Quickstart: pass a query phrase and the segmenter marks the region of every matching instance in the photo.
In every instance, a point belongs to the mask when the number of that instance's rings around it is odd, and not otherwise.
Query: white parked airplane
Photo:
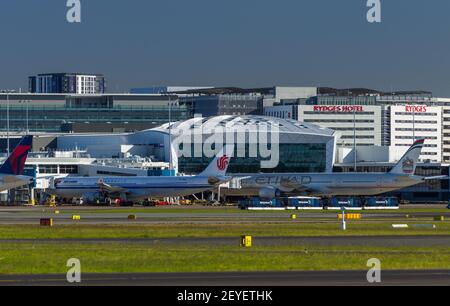
[[[20,187],[31,184],[35,180],[31,177],[25,176],[22,175],[27,157],[32,145],[32,140],[33,136],[25,136],[11,154],[5,162],[0,167],[0,192]]]
[[[299,195],[304,195],[320,197],[341,196],[372,196],[416,185],[428,180],[448,178],[447,176],[427,177],[423,177],[414,175],[419,157],[424,144],[424,140],[417,140],[409,149],[394,168],[388,173],[314,173],[294,174],[290,173],[282,174],[260,174],[241,179],[241,186],[243,191],[245,190],[246,194],[259,195],[260,198],[271,199],[284,196]]]
[[[69,177],[62,179],[55,179],[53,186],[47,193],[64,199],[81,198],[91,200],[95,200],[102,196],[112,199],[117,199],[125,201],[133,201],[146,200],[150,198],[177,197],[190,195],[214,189],[221,184],[231,180],[231,177],[227,177],[226,173],[229,163],[229,159],[233,151],[232,146],[228,146],[219,152],[207,168],[197,176],[152,177],[85,177],[81,178]]]

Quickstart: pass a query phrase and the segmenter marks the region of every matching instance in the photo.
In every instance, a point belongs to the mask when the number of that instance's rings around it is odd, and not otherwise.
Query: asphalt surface
[[[307,286],[320,285],[333,286],[354,285],[359,286],[370,285],[366,279],[366,271],[312,271],[310,272],[251,272],[215,273],[135,273],[113,274],[82,274],[82,285],[91,286],[238,286]],[[138,219],[134,221],[126,219],[130,213],[125,212],[111,213],[106,211],[93,213],[88,210],[103,210],[98,208],[56,208],[62,213],[54,214],[54,208],[0,208],[0,224],[38,224],[40,218],[51,217],[58,224],[117,224],[200,223],[221,223],[294,222],[288,217],[293,213],[298,214],[298,221],[306,220],[310,222],[314,222],[325,219],[335,222],[337,211],[321,213],[294,211],[263,213],[251,213],[241,212],[225,213],[211,208],[209,213],[172,212],[154,212],[136,213]],[[437,236],[349,236],[327,237],[253,237],[253,246],[299,245],[328,246],[435,247],[450,247],[450,234]],[[206,238],[168,238],[154,239],[148,238],[128,239],[16,239],[0,240],[0,243],[89,243],[95,244],[110,243],[126,244],[135,243],[152,245],[156,244],[197,245],[238,245],[240,239],[233,237]],[[450,271],[439,271],[382,271],[382,285],[401,285],[450,286]],[[66,275],[0,275],[0,286],[35,286],[54,285],[58,286],[73,285],[66,282]],[[364,220],[374,220],[378,219],[401,220],[406,224],[405,213],[388,211],[381,213],[361,212]],[[410,218],[432,218],[437,213],[413,213]],[[75,221],[70,218],[74,209],[81,215],[81,220]],[[439,213],[449,218],[450,213]],[[199,208],[188,208],[194,210]]]
[[[450,247],[450,235],[441,235],[437,236],[346,236],[314,237],[253,237],[253,246],[290,246],[294,245],[333,246],[346,246],[401,247]],[[87,243],[98,244],[111,243],[128,244],[133,243],[153,245],[158,244],[193,245],[210,245],[233,246],[239,245],[239,238],[233,237],[215,237],[187,238],[181,237],[179,238],[89,238],[81,239],[77,238],[33,239],[10,239],[0,240],[0,243],[66,243],[83,244]]]
[[[135,273],[113,274],[81,274],[81,283],[73,284],[68,283],[65,275],[0,275],[0,286],[72,286],[76,285],[85,286],[179,286],[183,287],[202,286],[242,287],[261,286],[369,286],[377,285],[386,286],[450,286],[450,270],[419,270],[417,271],[381,271],[381,283],[373,284],[369,283],[366,277],[367,271],[322,271],[300,272],[247,272],[213,273]]]
[[[205,224],[230,223],[236,224],[252,222],[253,223],[262,223],[266,222],[277,223],[292,223],[290,217],[293,213],[297,214],[299,221],[324,222],[335,222],[338,211],[333,211],[321,213],[317,212],[288,211],[276,212],[242,212],[235,209],[229,213],[216,210],[221,208],[204,207],[186,208],[181,208],[177,207],[178,211],[174,212],[172,207],[166,207],[167,212],[152,211],[152,208],[147,208],[149,212],[136,212],[137,220],[128,220],[129,212],[121,212],[121,208],[76,207],[51,208],[35,207],[13,208],[0,208],[0,224],[8,225],[15,224],[38,224],[40,218],[52,218],[56,224],[60,224],[64,225],[77,223],[94,225],[97,224],[166,224],[188,223],[193,224]],[[373,212],[369,211],[354,211],[357,213],[361,213],[364,220],[373,221],[382,219],[391,221],[398,220],[406,220],[405,214],[400,211]],[[426,218],[432,220],[436,213],[424,212],[409,214],[409,220],[413,220],[419,218]],[[72,220],[73,210],[78,211],[74,214],[81,215],[81,220]],[[450,210],[448,212],[438,213],[450,220]],[[199,209],[208,210],[208,212],[194,212]],[[59,214],[54,214],[55,209],[61,212]],[[108,212],[109,209],[113,209],[117,212]],[[184,213],[183,209],[189,210]]]

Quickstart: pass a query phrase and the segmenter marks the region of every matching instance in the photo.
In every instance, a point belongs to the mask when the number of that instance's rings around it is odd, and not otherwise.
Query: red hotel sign
[[[405,107],[405,111],[411,113],[426,113],[427,111],[427,107],[422,105],[423,106],[406,105]]]
[[[343,105],[324,106],[320,105],[321,106],[314,106],[313,108],[314,112],[359,112],[363,112],[364,110],[363,106]]]

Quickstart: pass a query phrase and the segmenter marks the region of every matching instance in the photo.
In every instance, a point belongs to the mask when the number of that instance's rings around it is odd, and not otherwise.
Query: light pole
[[[357,155],[356,146],[357,148],[356,141],[356,100],[350,90],[351,89],[347,89],[347,97],[348,105],[351,105],[353,108],[353,156],[353,162],[354,172],[357,172]]]
[[[8,90],[4,91],[6,93],[7,101],[7,154],[9,157],[10,153],[10,136],[9,138],[10,130],[10,107],[9,94],[15,92],[14,90]],[[10,190],[7,191],[8,195],[7,196],[9,202],[11,199],[11,195]]]
[[[10,154],[10,107],[9,94],[16,92],[13,90],[5,90],[4,92],[6,93],[7,101],[7,151],[8,157]]]
[[[10,145],[9,132],[10,128],[9,123],[9,91],[7,91],[7,156],[11,155],[10,154]]]
[[[169,99],[169,163],[170,177],[172,174],[173,167],[172,160],[172,142],[171,125],[171,98],[170,93],[168,97]]]
[[[32,101],[28,100],[25,100],[26,106],[26,135],[30,134],[29,133],[29,103]]]
[[[356,142],[356,107],[355,102],[354,100],[353,107],[353,120],[354,124],[353,129],[353,134],[354,142],[353,140],[354,158],[354,172],[357,172],[357,159]]]
[[[413,143],[414,143],[416,138],[415,135],[415,131],[416,133],[415,128],[415,105],[413,104],[412,103],[413,107],[412,105],[413,109]]]

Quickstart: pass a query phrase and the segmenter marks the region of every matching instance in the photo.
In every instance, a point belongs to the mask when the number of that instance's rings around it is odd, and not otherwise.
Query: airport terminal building
[[[426,138],[427,142],[422,155],[418,175],[447,175],[450,158],[450,114],[450,100],[434,98],[427,93],[412,93],[390,96],[377,94],[357,96],[323,95],[312,96],[315,90],[261,89],[259,94],[245,92],[236,95],[236,88],[227,94],[227,89],[202,88],[208,94],[145,94],[62,95],[58,94],[0,94],[0,132],[6,130],[6,99],[10,102],[11,130],[15,133],[28,129],[35,137],[34,151],[67,152],[83,152],[87,158],[79,161],[83,166],[78,166],[75,160],[47,159],[45,165],[34,159],[31,164],[39,177],[61,175],[142,175],[137,169],[142,163],[136,162],[133,171],[126,170],[133,162],[123,168],[122,161],[143,158],[159,164],[153,169],[149,166],[144,175],[157,175],[163,173],[157,169],[173,171],[186,174],[196,174],[202,171],[212,159],[211,155],[204,154],[208,146],[215,149],[214,143],[217,129],[226,129],[232,131],[236,141],[235,156],[230,165],[230,173],[355,171],[354,166],[355,156],[359,172],[383,172],[392,167],[412,142],[413,138]],[[400,198],[437,200],[442,201],[449,198],[448,180],[440,182],[430,182],[402,192]],[[203,107],[223,111],[223,115],[210,117],[196,115],[193,101],[204,100],[212,103]],[[256,113],[262,111],[266,116],[247,114],[252,108],[244,108],[244,103],[238,104],[245,96],[257,100]],[[176,142],[186,136],[202,144],[200,155],[194,153],[199,150],[194,144],[184,141]],[[278,152],[272,147],[263,145],[269,139],[277,139]],[[261,161],[273,160],[278,161],[273,167],[262,167]],[[5,140],[0,138],[0,151],[5,152]],[[180,151],[189,151],[195,154],[177,156]],[[95,162],[100,160],[114,160],[103,165]],[[357,152],[352,152],[355,139]],[[226,136],[218,144],[227,143]],[[202,104],[196,110],[203,111]],[[220,97],[211,100],[211,95]]]
[[[187,174],[195,174],[200,172],[211,162],[213,152],[207,156],[207,152],[220,149],[214,148],[214,143],[221,145],[228,143],[227,137],[232,137],[235,144],[235,158],[231,159],[229,173],[288,172],[323,172],[332,170],[335,154],[335,131],[309,124],[301,123],[297,121],[258,116],[231,116],[227,115],[207,118],[198,117],[139,132],[126,134],[90,135],[62,135],[57,138],[57,150],[68,151],[76,149],[86,151],[91,157],[98,158],[134,156],[147,156],[166,162],[171,162],[175,171]],[[261,160],[277,160],[273,167],[261,168]],[[267,147],[261,146],[261,140],[267,136]],[[174,144],[172,151],[170,147],[170,141]],[[222,139],[214,139],[219,134]],[[270,145],[272,139],[277,139],[274,143]],[[224,130],[224,134],[216,133]],[[192,147],[187,149],[186,143]],[[199,149],[196,144],[201,144]]]
[[[159,127],[133,133],[97,134],[44,134],[36,135],[33,140],[33,151],[38,153],[32,154],[27,162],[27,171],[37,178],[36,191],[42,191],[51,186],[52,178],[71,176],[150,176],[181,174],[194,175],[204,170],[211,161],[216,152],[225,144],[234,143],[234,157],[230,160],[229,173],[292,172],[319,172],[332,171],[335,157],[336,138],[333,130],[295,121],[259,116],[232,116],[227,115],[207,118],[199,117],[164,125]],[[11,140],[12,148],[21,139],[17,134]],[[0,143],[6,145],[4,137]],[[221,135],[220,131],[228,131]],[[218,140],[217,134],[223,138]]]
[[[72,94],[30,93],[0,93],[0,132],[7,131],[8,109],[10,132],[23,132],[28,129],[31,133],[110,133],[131,132],[159,126],[172,120],[173,121],[183,120],[193,117],[190,111],[185,105],[179,105],[177,96],[173,95],[138,94]]]

